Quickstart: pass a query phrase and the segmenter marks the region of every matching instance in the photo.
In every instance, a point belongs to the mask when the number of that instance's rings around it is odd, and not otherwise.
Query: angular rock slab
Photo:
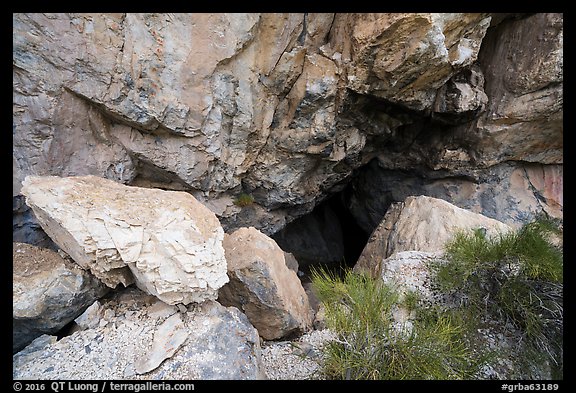
[[[158,328],[154,335],[154,339],[149,355],[137,360],[135,366],[135,371],[139,374],[143,374],[151,371],[157,368],[164,360],[173,356],[176,352],[185,342],[189,334],[179,314],[174,314],[164,321]]]
[[[355,271],[364,270],[370,272],[375,278],[379,275],[382,261],[396,252],[409,251],[435,252],[444,250],[445,245],[458,231],[473,230],[481,228],[486,229],[486,236],[495,236],[510,231],[511,227],[499,221],[487,217],[458,207],[444,200],[425,196],[409,196],[403,202],[392,204],[379,226],[375,229],[354,268]]]
[[[220,289],[218,301],[223,305],[236,307],[243,311],[262,337],[267,340],[277,339],[292,333],[306,331],[312,327],[312,312],[307,295],[296,273],[287,267],[284,254],[275,241],[253,227],[248,228],[241,228],[229,235],[225,235],[223,244],[226,252],[230,281]]]
[[[128,285],[135,281],[138,287],[169,304],[198,302],[216,298],[218,289],[227,282],[226,263],[222,242],[224,233],[216,216],[188,193],[126,186],[113,181],[93,176],[71,177],[66,178],[29,176],[24,181],[22,191],[46,233],[82,267],[89,270],[109,287],[115,287],[120,283]]]
[[[13,352],[19,351],[35,339],[43,334],[54,334],[79,315],[89,306],[109,290],[91,274],[79,268],[76,264],[67,260],[54,251],[37,247],[32,245],[13,242],[13,249]]]

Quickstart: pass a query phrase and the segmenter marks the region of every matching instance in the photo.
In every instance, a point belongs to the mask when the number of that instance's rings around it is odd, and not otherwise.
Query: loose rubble
[[[323,379],[320,370],[320,366],[322,358],[322,348],[328,342],[336,338],[336,335],[328,329],[316,330],[306,333],[297,339],[292,341],[287,341],[273,342],[275,341],[264,342],[262,349],[262,360],[265,371],[269,379],[280,380],[292,380]]]
[[[190,305],[184,314],[167,305],[162,305],[158,299],[132,287],[117,292],[109,299],[102,299],[103,316],[97,327],[78,331],[55,342],[48,339],[13,356],[13,378],[53,380],[66,379],[226,379],[265,379],[261,363],[260,339],[256,330],[239,310],[233,307],[226,308],[214,301],[206,301],[200,305]],[[179,336],[175,346],[182,346],[176,351],[167,351],[171,344],[165,340],[171,333]],[[183,343],[181,333],[184,328],[189,335]],[[155,359],[150,362],[139,363],[142,359]]]

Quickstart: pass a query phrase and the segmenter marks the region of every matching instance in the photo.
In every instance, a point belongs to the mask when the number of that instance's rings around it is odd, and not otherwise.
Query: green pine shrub
[[[399,304],[399,294],[394,288],[368,276],[347,271],[342,278],[322,270],[313,270],[312,281],[316,292],[325,309],[326,325],[338,335],[338,339],[327,344],[324,349],[325,356],[321,367],[325,378],[332,379],[464,379],[469,378],[477,372],[484,360],[475,354],[462,337],[462,325],[448,313],[436,312],[430,309],[412,321],[412,328],[399,326],[392,318],[392,308]],[[403,298],[412,307],[417,307],[417,298],[414,294]]]
[[[444,262],[430,265],[434,285],[443,292],[450,293],[460,300],[457,306],[449,308],[421,304],[418,292],[408,292],[400,296],[397,290],[378,279],[348,271],[340,276],[322,269],[312,270],[312,281],[315,292],[325,308],[326,325],[337,334],[338,339],[325,345],[321,371],[324,377],[330,379],[466,379],[477,378],[480,369],[494,360],[499,355],[490,349],[479,347],[478,330],[484,316],[488,316],[503,329],[513,329],[522,333],[523,360],[529,368],[540,367],[544,361],[552,366],[553,378],[563,378],[563,254],[561,246],[553,245],[552,236],[562,236],[562,230],[556,221],[541,217],[517,230],[493,239],[485,237],[483,232],[459,233],[446,246]],[[410,321],[410,326],[399,327],[392,317],[393,307],[402,307],[415,316]]]
[[[445,264],[435,264],[432,268],[436,282],[441,291],[457,294],[462,298],[461,309],[478,322],[478,316],[488,316],[499,323],[502,328],[510,327],[521,332],[525,343],[525,359],[530,367],[538,367],[538,362],[547,361],[551,364],[554,377],[561,378],[563,370],[563,252],[561,247],[553,244],[552,237],[562,235],[561,227],[557,221],[544,217],[539,217],[518,230],[501,235],[497,238],[487,238],[478,232],[470,233],[459,233],[446,245]]]

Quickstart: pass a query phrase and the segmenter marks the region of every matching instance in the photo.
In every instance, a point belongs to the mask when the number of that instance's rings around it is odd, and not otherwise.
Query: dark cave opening
[[[348,197],[346,192],[348,189],[347,187],[345,190],[331,197],[324,202],[335,211],[340,223],[343,239],[345,265],[349,267],[353,267],[360,256],[371,234],[366,232],[361,228],[348,208]]]
[[[320,203],[309,213],[291,222],[284,228],[272,236],[272,237],[284,251],[293,254],[299,264],[299,270],[304,278],[309,275],[312,267],[320,267],[340,273],[346,269],[352,268],[360,256],[370,236],[358,223],[348,208],[351,191],[351,187],[347,186],[343,190],[332,195]]]

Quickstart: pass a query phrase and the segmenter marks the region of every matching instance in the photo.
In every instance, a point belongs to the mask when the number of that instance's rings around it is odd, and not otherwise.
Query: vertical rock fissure
[[[337,272],[354,266],[366,244],[370,234],[361,228],[348,208],[348,203],[351,193],[351,189],[348,185],[342,191],[335,193],[320,203],[309,213],[298,218],[272,236],[284,251],[292,253],[299,263],[300,275],[306,280],[312,269],[320,267]]]

